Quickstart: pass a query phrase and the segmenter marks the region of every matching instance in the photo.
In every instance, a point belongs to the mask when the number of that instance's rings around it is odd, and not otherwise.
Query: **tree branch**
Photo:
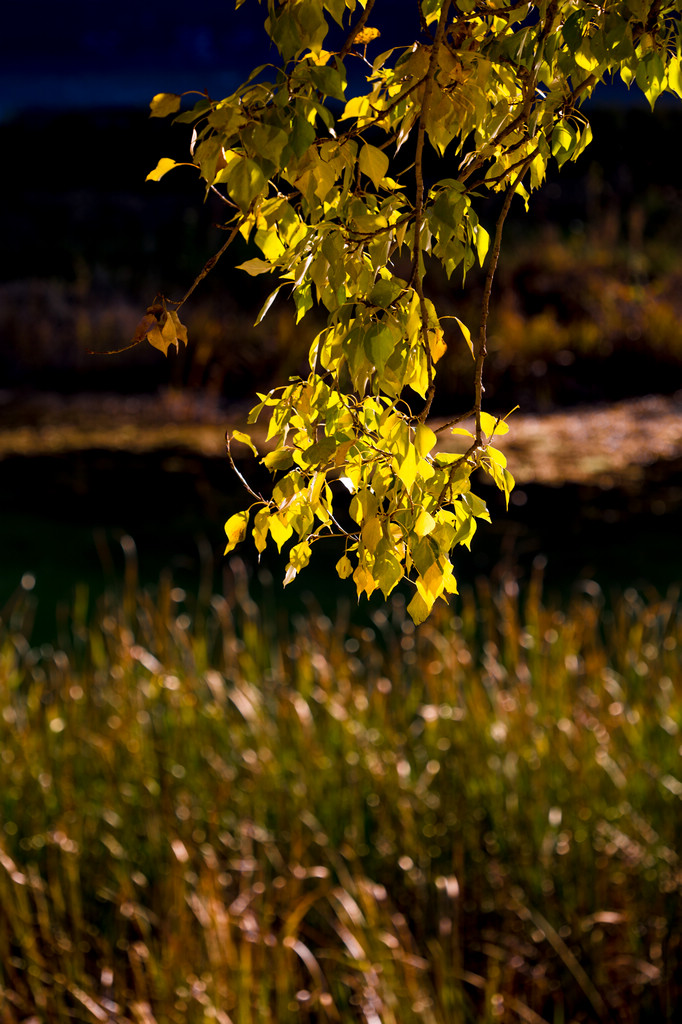
[[[189,289],[180,301],[176,303],[171,301],[176,308],[176,312],[180,309],[189,298],[200,283],[214,267],[236,237],[243,222],[243,218],[240,219],[232,230],[227,240],[218,252],[209,258],[202,270],[195,279]]]
[[[481,307],[481,318],[477,342],[474,381],[475,395],[476,447],[480,446],[482,442],[481,416],[483,388],[483,369],[487,353],[487,328],[492,286],[499,259],[504,224],[514,196],[522,179],[535,156],[537,151],[526,159],[505,197],[504,203],[496,224],[494,240],[487,271]]]
[[[424,222],[424,186],[422,161],[426,130],[426,124],[436,71],[439,50],[443,41],[451,0],[444,0],[434,41],[432,45],[419,120],[415,160],[415,175],[416,181],[413,262],[411,281],[419,298],[422,342],[427,363],[428,385],[425,404],[418,418],[418,422],[424,423],[430,410],[435,392],[434,370],[428,335],[428,316],[423,288],[423,281],[418,269],[422,254],[421,245],[421,235]]]
[[[354,43],[356,37],[365,26],[372,10],[375,0],[368,0],[367,5],[364,10],[358,21],[352,29],[347,37],[341,50],[337,56],[337,63],[341,61],[346,57]]]

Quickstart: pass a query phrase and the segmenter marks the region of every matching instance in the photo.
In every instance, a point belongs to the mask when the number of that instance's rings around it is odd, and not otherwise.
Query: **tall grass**
[[[0,643],[0,1021],[4,1024],[80,1021],[241,1024],[328,1021],[374,1024],[611,1021],[674,1021],[682,1004],[680,755],[682,618],[677,598],[644,598],[630,590],[607,612],[593,586],[563,611],[544,606],[536,579],[522,599],[513,583],[496,593],[484,587],[415,630],[400,598],[374,613],[372,626],[354,627],[341,611],[335,623],[315,609],[291,622],[269,597],[254,603],[241,562],[233,562],[229,594],[192,601],[167,579],[155,591],[106,598],[90,622],[81,602],[63,628],[62,649],[29,646],[26,596],[18,595],[3,613]]]

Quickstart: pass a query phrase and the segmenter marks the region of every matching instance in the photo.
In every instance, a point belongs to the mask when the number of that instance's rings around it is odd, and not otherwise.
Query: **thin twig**
[[[425,82],[429,73],[414,82],[400,94],[396,98],[388,107],[380,111],[373,107],[372,108],[377,115],[375,122],[378,125],[405,99]]]
[[[232,469],[239,478],[249,494],[261,502],[266,506],[270,504],[263,496],[255,492],[251,487],[246,479],[236,466],[231,451],[231,440],[228,432],[226,432],[225,436],[227,456]]]
[[[434,432],[438,434],[449,428],[450,428],[467,419],[475,415],[475,407],[461,414],[438,427]]]
[[[428,316],[422,278],[419,272],[421,253],[421,235],[424,222],[424,186],[422,160],[426,131],[426,124],[436,71],[438,56],[444,36],[451,0],[445,0],[442,7],[434,40],[431,50],[419,120],[415,159],[415,177],[416,181],[413,262],[411,281],[419,298],[422,342],[427,362],[428,384],[425,404],[418,418],[418,422],[424,423],[430,410],[435,392],[434,368],[428,335]]]
[[[496,224],[494,240],[487,271],[481,307],[481,318],[477,343],[474,381],[475,393],[476,445],[480,446],[482,442],[481,416],[483,388],[483,369],[487,352],[487,328],[492,286],[499,259],[504,224],[513,199],[524,175],[538,151],[534,151],[525,161],[505,197],[504,203]]]
[[[173,302],[176,307],[176,312],[182,307],[192,294],[196,288],[201,282],[215,266],[224,253],[234,240],[243,222],[243,217],[235,225],[226,241],[219,251],[209,259],[188,290],[181,300],[177,303]]]

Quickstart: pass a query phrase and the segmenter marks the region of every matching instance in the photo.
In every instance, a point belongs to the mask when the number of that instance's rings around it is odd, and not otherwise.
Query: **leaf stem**
[[[231,451],[231,440],[228,431],[225,435],[226,447],[226,453],[232,469],[241,481],[250,495],[266,506],[270,506],[271,502],[269,502],[261,495],[255,492],[251,487],[246,479],[236,466]]]

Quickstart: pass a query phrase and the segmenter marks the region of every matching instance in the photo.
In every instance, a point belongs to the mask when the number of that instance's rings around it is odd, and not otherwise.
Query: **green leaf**
[[[267,161],[278,166],[283,151],[289,140],[288,134],[276,125],[257,123],[242,132],[242,138],[245,146],[253,155],[256,159]]]
[[[638,66],[635,77],[637,84],[644,93],[653,110],[657,98],[665,88],[665,69],[660,55],[654,51],[650,51],[641,61]]]
[[[301,460],[304,465],[311,466],[324,465],[334,456],[336,449],[336,443],[333,437],[325,437],[311,446],[301,453]]]
[[[394,552],[390,550],[386,550],[376,559],[374,567],[374,576],[386,600],[404,575],[404,570],[400,561]]]
[[[404,289],[404,282],[400,280],[380,278],[373,287],[369,293],[368,300],[371,304],[384,308],[389,307],[398,297]]]
[[[324,66],[312,66],[310,69],[310,77],[316,88],[324,95],[343,102],[345,98],[345,79],[337,68],[330,65]]]
[[[192,123],[212,108],[209,99],[203,98],[197,102],[193,108],[179,115],[174,119],[173,124],[177,124]]]
[[[389,158],[383,151],[367,143],[365,143],[360,151],[358,160],[360,171],[369,177],[375,188],[379,187],[381,181],[385,176],[388,170],[389,164]]]
[[[571,53],[575,54],[582,40],[582,29],[585,12],[582,10],[576,10],[567,19],[563,27],[563,37]]]
[[[668,67],[668,86],[671,91],[675,93],[678,97],[682,98],[682,69],[680,55],[671,58]]]
[[[325,0],[324,4],[326,8],[330,13],[336,22],[341,26],[343,25],[343,17],[347,9],[346,0]]]
[[[314,126],[310,124],[305,115],[297,114],[293,120],[293,129],[289,138],[289,147],[296,158],[301,159],[315,140],[316,136],[316,132]]]
[[[234,162],[228,170],[227,187],[231,197],[244,212],[248,210],[253,200],[266,186],[266,179],[264,173],[257,163],[249,158],[241,158]]]
[[[151,112],[149,117],[165,117],[175,113],[180,109],[181,103],[181,97],[173,93],[159,93],[154,96],[150,103]]]
[[[365,334],[364,341],[364,351],[380,375],[384,373],[386,364],[393,353],[397,339],[393,331],[389,326],[382,324],[372,324]]]
[[[271,472],[289,469],[294,463],[293,455],[294,449],[290,447],[276,449],[266,454],[261,461]]]
[[[361,533],[362,543],[369,552],[373,554],[377,547],[383,536],[383,530],[380,518],[374,517],[366,522],[363,527]]]

